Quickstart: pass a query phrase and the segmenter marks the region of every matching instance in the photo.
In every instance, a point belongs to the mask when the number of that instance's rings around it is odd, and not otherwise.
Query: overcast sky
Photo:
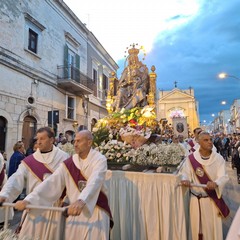
[[[154,0],[142,1],[134,0],[130,1],[124,0],[119,1],[105,0],[90,0],[86,1],[74,0],[64,0],[64,1],[97,38],[113,58],[118,64],[120,68],[117,75],[121,75],[124,65],[124,52],[129,45],[133,43],[137,43],[144,46],[147,54],[145,64],[150,68],[155,64],[157,76],[157,88],[162,90],[172,90],[174,87],[174,81],[177,81],[177,87],[184,90],[190,87],[194,89],[196,98],[199,103],[200,122],[205,120],[208,123],[213,120],[212,114],[216,114],[223,109],[229,109],[234,99],[240,98],[240,81],[233,78],[229,78],[224,80],[219,80],[216,75],[223,71],[240,78],[240,0]],[[220,104],[224,99],[227,103],[225,106]]]

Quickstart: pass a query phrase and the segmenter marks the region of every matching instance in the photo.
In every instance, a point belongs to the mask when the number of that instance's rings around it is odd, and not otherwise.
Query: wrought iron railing
[[[70,65],[66,66],[59,66],[57,67],[58,71],[58,75],[57,78],[60,79],[66,79],[73,80],[80,84],[81,84],[86,87],[92,90],[93,90],[94,86],[94,84],[93,79],[92,79],[84,74],[78,69],[72,66],[73,65]]]

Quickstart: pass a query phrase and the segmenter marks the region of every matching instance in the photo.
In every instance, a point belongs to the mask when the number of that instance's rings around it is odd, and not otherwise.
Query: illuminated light
[[[218,77],[221,79],[223,79],[229,76],[228,75],[227,73],[220,73],[219,75],[218,73]]]

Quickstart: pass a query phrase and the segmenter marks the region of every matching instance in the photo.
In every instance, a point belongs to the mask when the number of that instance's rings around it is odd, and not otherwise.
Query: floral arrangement
[[[96,149],[106,156],[109,162],[127,163],[139,165],[150,165],[157,166],[174,165],[178,165],[182,160],[185,154],[184,148],[178,144],[170,143],[172,144],[157,144],[153,143],[149,144],[144,144],[136,149],[132,148],[132,146],[128,143],[116,140],[111,140],[105,143],[104,141],[100,146],[99,145]]]
[[[115,112],[99,120],[96,124],[93,129],[94,142],[94,146],[100,146],[102,142],[106,142],[112,139],[121,140],[130,144],[135,149],[145,143],[152,133],[157,132],[159,127],[157,121],[155,112],[153,108],[148,106],[143,107],[145,108],[136,107],[132,109],[128,110],[123,109],[119,112]]]
[[[93,129],[94,143],[95,148],[105,155],[109,162],[126,163],[141,165],[153,165],[157,166],[172,165],[176,165],[180,163],[185,153],[183,149],[181,150],[173,144],[168,145],[166,144],[159,144],[153,143],[147,144],[148,139],[150,138],[151,134],[157,132],[158,128],[158,124],[154,110],[150,106],[146,106],[143,108],[138,107],[128,110],[123,109],[119,112],[114,113],[104,118],[99,120]]]
[[[102,142],[98,147],[94,148],[99,151],[106,156],[106,157],[109,161],[120,162],[130,162],[131,156],[130,158],[130,153],[132,149],[132,147],[131,145],[121,141],[115,140],[114,141],[113,139],[109,141],[105,143],[106,142]]]
[[[130,127],[128,124],[126,127],[120,129],[119,133],[123,141],[128,143],[135,149],[139,147],[145,143],[151,135],[151,129],[147,127],[148,128],[143,128],[142,126],[138,126],[137,128]]]
[[[183,110],[174,110],[176,111],[171,111],[170,116],[170,118],[183,118],[184,117],[184,113]]]
[[[177,165],[182,161],[185,156],[186,153],[185,150],[180,144],[176,143],[171,143],[170,145],[169,143],[166,154],[167,162],[168,165]]]
[[[145,144],[140,147],[134,151],[133,151],[128,155],[132,158],[131,161],[133,164],[144,165],[153,165],[157,166],[172,165],[178,165],[183,159],[185,155],[185,152],[183,148],[178,144],[158,144],[152,143],[149,145]]]
[[[134,164],[143,165],[155,165],[159,166],[166,165],[167,163],[167,156],[166,152],[167,148],[167,145],[163,144],[158,144],[152,143],[149,145],[145,144],[140,147],[133,152],[131,152],[132,161],[130,161]]]
[[[112,134],[114,138],[118,139],[120,135],[137,135],[147,137],[151,133],[157,132],[158,128],[158,123],[156,119],[156,115],[154,109],[148,106],[143,107],[145,108],[138,107],[132,108],[134,109],[127,110],[123,108],[120,112],[115,112],[99,120],[96,124],[93,129],[93,135],[99,137],[103,135],[99,132],[108,131],[109,131],[109,134]],[[96,144],[94,141],[95,146],[99,146],[99,140]]]

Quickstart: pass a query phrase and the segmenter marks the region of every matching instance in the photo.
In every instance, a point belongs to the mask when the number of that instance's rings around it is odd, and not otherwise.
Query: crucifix
[[[192,88],[190,85],[189,89],[190,91],[190,96],[192,92],[192,90],[191,92]]]
[[[177,83],[179,82],[175,81],[174,83],[174,87],[177,88]]]

